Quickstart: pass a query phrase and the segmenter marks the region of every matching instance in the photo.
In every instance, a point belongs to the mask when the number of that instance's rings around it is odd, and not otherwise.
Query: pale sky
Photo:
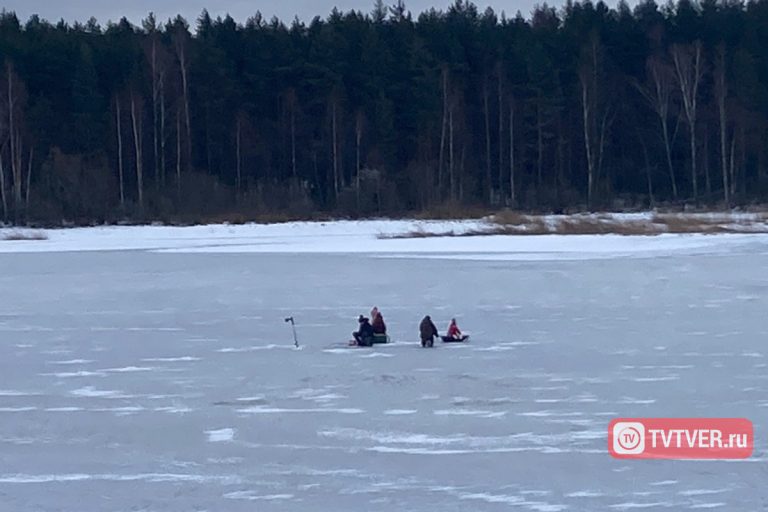
[[[373,0],[209,0],[0,0],[0,7],[16,12],[22,22],[26,22],[30,15],[37,14],[51,22],[56,22],[63,17],[67,22],[78,21],[84,22],[93,15],[104,26],[109,19],[115,21],[124,16],[136,24],[152,10],[160,21],[181,13],[194,27],[194,21],[206,7],[213,18],[229,13],[240,24],[259,10],[267,20],[275,14],[288,24],[297,14],[303,21],[309,21],[316,15],[326,18],[334,6],[345,12],[352,9],[370,12],[375,4]],[[534,5],[542,0],[487,0],[475,2],[481,11],[490,4],[499,15],[503,11],[512,18],[519,9],[527,19]],[[445,9],[452,0],[405,0],[406,8],[415,15],[432,7]],[[549,5],[560,6],[566,0],[552,0]],[[385,0],[385,5],[394,4],[396,0]]]

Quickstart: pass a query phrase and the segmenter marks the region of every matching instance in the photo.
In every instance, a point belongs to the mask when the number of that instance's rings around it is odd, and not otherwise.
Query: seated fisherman
[[[374,333],[373,328],[370,323],[369,319],[364,317],[360,314],[358,321],[360,326],[358,331],[353,332],[354,340],[358,346],[372,346],[373,342],[373,337]]]

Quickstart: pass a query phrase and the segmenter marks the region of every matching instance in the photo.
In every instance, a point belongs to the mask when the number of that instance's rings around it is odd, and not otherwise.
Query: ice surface
[[[0,341],[0,511],[194,510],[259,511],[525,510],[534,511],[761,509],[764,502],[768,392],[765,312],[768,306],[766,236],[656,237],[534,237],[378,240],[375,233],[395,231],[391,223],[352,223],[310,227],[288,227],[114,228],[54,232],[49,240],[0,248]],[[757,436],[754,457],[742,462],[618,461],[607,455],[607,424],[617,416],[743,416],[754,421]],[[394,343],[367,350],[346,347],[357,317],[375,305],[382,310]],[[418,322],[430,313],[442,333],[453,316],[472,336],[470,344],[418,347]],[[288,316],[294,316],[301,349],[295,349]]]
[[[233,441],[235,433],[235,429],[231,428],[224,428],[222,429],[205,431],[210,442],[220,442]]]

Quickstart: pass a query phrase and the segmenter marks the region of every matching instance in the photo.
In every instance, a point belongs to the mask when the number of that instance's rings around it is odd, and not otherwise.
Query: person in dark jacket
[[[359,330],[353,333],[355,341],[358,346],[373,346],[373,337],[374,333],[373,328],[370,323],[369,319],[364,317],[361,314],[358,320],[360,325]]]
[[[432,347],[434,343],[434,337],[439,335],[436,327],[428,314],[421,322],[420,327],[419,326],[420,331],[421,343],[422,347]]]
[[[381,313],[377,313],[377,314],[373,320],[372,324],[373,332],[376,334],[386,334],[386,325],[384,322],[383,317]]]

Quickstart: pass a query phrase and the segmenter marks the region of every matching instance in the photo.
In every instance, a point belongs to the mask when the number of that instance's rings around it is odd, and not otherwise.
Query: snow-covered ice
[[[222,442],[233,441],[235,433],[235,429],[231,428],[224,428],[222,429],[205,431],[208,436],[209,442]]]
[[[467,233],[489,228],[485,220],[451,221],[427,221],[381,220],[374,221],[295,222],[278,224],[211,225],[184,227],[158,226],[112,226],[48,230],[46,240],[9,240],[0,244],[0,252],[50,252],[148,250],[171,253],[235,253],[346,254],[353,253],[378,254],[393,257],[417,257],[486,260],[559,260],[628,257],[649,257],[684,252],[710,252],[727,249],[735,244],[756,244],[764,251],[768,250],[766,235],[745,233],[713,236],[700,234],[665,234],[654,236],[594,235],[554,235],[388,238],[388,236],[412,233]],[[158,328],[137,325],[136,329]],[[623,215],[630,219],[638,216]]]
[[[105,228],[50,231],[48,241],[0,242],[0,510],[165,510],[290,511],[495,510],[564,511],[599,510],[755,510],[762,507],[768,418],[765,311],[768,306],[768,237],[762,235],[623,237],[477,237],[383,240],[376,235],[422,229],[437,231],[471,229],[472,222],[424,225],[413,220],[260,226]],[[614,417],[745,417],[754,421],[757,438],[753,457],[739,462],[619,461],[607,454],[607,425]],[[369,349],[347,348],[357,315],[380,307],[394,343]],[[429,313],[443,332],[452,316],[472,335],[470,344],[421,349],[417,344],[418,322]],[[288,316],[295,317],[300,347],[295,349]]]

